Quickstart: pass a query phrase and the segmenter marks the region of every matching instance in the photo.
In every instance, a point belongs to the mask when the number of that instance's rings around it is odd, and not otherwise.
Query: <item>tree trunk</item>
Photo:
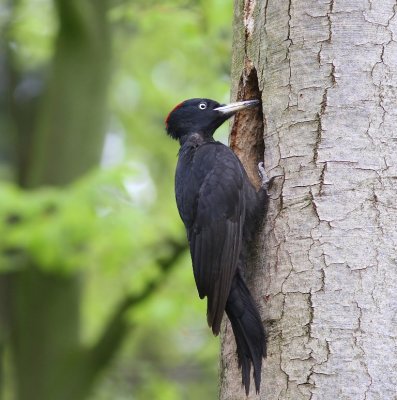
[[[259,148],[257,129],[261,130],[265,149],[264,160],[269,175],[283,174],[271,188],[271,203],[264,230],[258,239],[257,254],[253,256],[247,272],[247,280],[259,306],[268,332],[268,358],[264,361],[261,395],[250,394],[249,399],[334,400],[394,399],[397,395],[397,254],[397,209],[396,205],[397,181],[397,47],[395,39],[397,32],[397,6],[394,0],[355,1],[235,0],[233,82],[232,99],[256,95],[262,98],[263,121],[258,120],[253,126],[242,118],[235,120],[231,138],[232,146],[254,177]],[[228,322],[224,330],[221,360],[221,399],[245,399],[236,360],[234,339]]]

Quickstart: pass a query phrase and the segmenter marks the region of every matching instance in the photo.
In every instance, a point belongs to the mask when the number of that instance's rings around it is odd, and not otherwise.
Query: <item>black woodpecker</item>
[[[266,336],[258,310],[243,277],[243,272],[248,248],[263,216],[267,209],[268,200],[267,189],[267,182],[262,162],[258,165],[263,184],[258,193],[251,183],[241,162],[231,149],[213,138],[213,134],[218,127],[237,112],[258,105],[259,100],[250,100],[224,105],[212,100],[196,98],[184,101],[176,106],[165,120],[167,134],[180,141],[180,148],[175,180],[176,203],[185,226],[189,243],[196,285],[201,299],[207,296],[207,320],[215,336],[219,334],[222,318],[225,310],[231,323],[236,342],[239,365],[242,370],[242,383],[248,396],[250,385],[251,365],[252,363],[256,393],[260,389],[262,358],[266,358]]]

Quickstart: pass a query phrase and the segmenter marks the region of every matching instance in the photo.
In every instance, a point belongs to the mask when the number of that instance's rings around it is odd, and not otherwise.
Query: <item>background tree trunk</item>
[[[397,41],[397,3],[393,0],[355,1],[235,0],[233,78],[232,99],[257,95],[262,97],[263,121],[257,119],[253,127],[242,117],[235,120],[231,137],[232,146],[254,177],[257,158],[261,157],[257,128],[262,131],[265,150],[265,166],[270,175],[283,173],[272,188],[270,209],[264,230],[258,241],[258,248],[250,263],[247,279],[261,310],[269,335],[268,357],[264,364],[261,395],[250,394],[250,399],[323,399],[394,399],[397,392],[397,250],[397,179]],[[221,362],[221,399],[244,399],[231,329],[228,321],[224,329]]]
[[[56,0],[55,4],[59,19],[59,30],[54,47],[54,54],[51,69],[33,126],[24,119],[23,109],[13,102],[10,106],[14,113],[18,126],[17,174],[20,187],[35,188],[48,185],[62,186],[72,182],[97,165],[100,159],[105,132],[106,94],[110,72],[109,58],[110,52],[110,33],[107,18],[108,0]],[[20,271],[2,275],[0,279],[0,299],[2,303],[0,325],[2,332],[0,339],[4,340],[9,336],[15,368],[15,382],[18,400],[43,400],[84,399],[91,388],[93,380],[103,364],[92,362],[89,351],[81,347],[80,335],[80,278],[78,274],[60,276],[55,273],[48,273],[25,257],[21,257]],[[15,78],[18,74],[15,70],[11,75]],[[57,213],[56,209],[48,211]],[[15,87],[9,90],[14,93]]]

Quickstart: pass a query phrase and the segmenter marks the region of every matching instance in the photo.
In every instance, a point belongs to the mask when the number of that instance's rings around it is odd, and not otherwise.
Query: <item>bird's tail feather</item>
[[[247,396],[249,392],[250,383],[251,363],[253,366],[253,372],[256,391],[258,393],[260,388],[262,359],[266,357],[266,337],[262,322],[259,313],[252,297],[244,281],[239,272],[234,277],[225,310],[231,323],[236,342],[239,365],[242,371],[242,384],[244,385]]]

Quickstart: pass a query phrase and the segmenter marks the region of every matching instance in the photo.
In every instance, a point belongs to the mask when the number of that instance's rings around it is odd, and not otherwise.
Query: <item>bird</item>
[[[190,250],[195,281],[200,299],[207,298],[207,321],[215,337],[219,334],[224,311],[230,320],[236,343],[238,363],[242,376],[242,384],[248,397],[250,387],[251,367],[252,365],[256,394],[260,391],[262,359],[266,358],[267,348],[267,338],[258,309],[244,279],[244,270],[249,247],[262,219],[267,211],[269,198],[268,191],[269,180],[266,175],[263,163],[258,163],[259,173],[262,179],[262,187],[257,191],[251,182],[240,160],[229,147],[214,139],[213,135],[217,128],[239,111],[258,106],[261,102],[256,99],[241,101],[225,105],[206,98],[195,98],[181,102],[175,106],[165,119],[166,132],[170,137],[179,141],[180,146],[175,174],[175,194],[178,211],[185,226]]]

